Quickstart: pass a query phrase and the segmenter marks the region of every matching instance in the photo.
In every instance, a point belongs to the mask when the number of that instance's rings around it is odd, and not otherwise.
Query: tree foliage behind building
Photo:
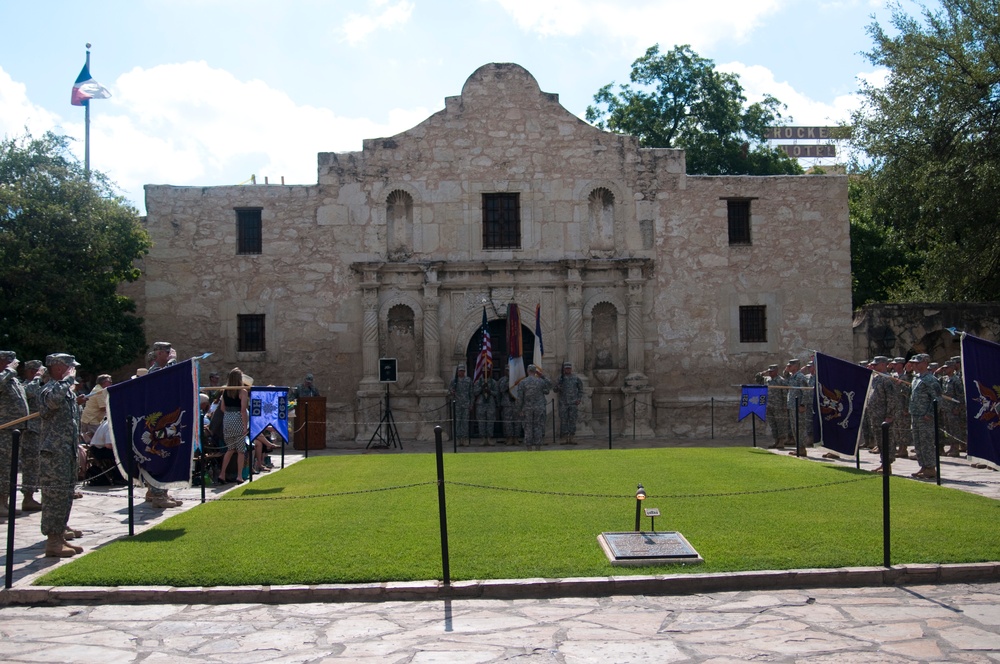
[[[586,119],[600,128],[636,136],[643,147],[682,148],[686,150],[687,174],[742,175],[797,174],[803,172],[797,162],[766,142],[767,127],[780,123],[783,105],[769,94],[761,101],[748,105],[738,75],[717,71],[713,61],[699,56],[687,45],[677,46],[663,55],[655,44],[633,63],[630,78],[632,84],[621,84],[615,92],[613,83],[604,86],[594,95],[595,105],[587,108]]]
[[[147,253],[151,243],[135,209],[114,192],[114,186],[99,172],[85,173],[83,166],[69,154],[67,138],[50,133],[36,139],[28,135],[0,141],[0,348],[15,350],[22,359],[43,359],[46,354],[60,351],[75,354],[86,372],[108,371],[130,362],[146,348],[141,319],[134,315],[135,303],[118,293],[118,285],[140,277],[134,261]]]
[[[877,23],[868,27],[875,46],[866,56],[875,66],[889,70],[885,84],[862,83],[863,105],[853,118],[855,144],[867,157],[859,165],[863,195],[852,201],[852,217],[881,238],[888,238],[903,252],[920,258],[903,269],[890,255],[874,256],[890,297],[897,300],[994,301],[1000,293],[1000,135],[1000,0],[941,0],[937,9],[922,8],[920,19],[907,15],[898,3],[894,9],[889,32]]]

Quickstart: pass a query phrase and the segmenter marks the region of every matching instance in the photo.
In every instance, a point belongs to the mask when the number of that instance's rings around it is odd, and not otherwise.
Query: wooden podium
[[[296,450],[313,450],[326,448],[326,397],[321,396],[317,397],[303,397],[298,399],[295,410],[295,417],[293,443]],[[308,415],[308,424],[305,423]]]

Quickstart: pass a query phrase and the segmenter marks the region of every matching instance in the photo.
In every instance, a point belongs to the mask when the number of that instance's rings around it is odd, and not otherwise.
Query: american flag
[[[491,339],[489,331],[485,307],[483,307],[482,328],[482,341],[481,350],[476,363],[473,380],[474,384],[484,374],[488,377],[491,372],[493,363],[492,356]]]

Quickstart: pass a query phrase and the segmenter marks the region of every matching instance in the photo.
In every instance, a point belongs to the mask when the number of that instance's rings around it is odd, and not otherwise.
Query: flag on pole
[[[766,385],[752,384],[742,385],[742,390],[738,421],[742,421],[746,417],[752,414],[757,416],[760,421],[766,422],[766,413],[767,395],[768,389]]]
[[[835,452],[848,455],[856,455],[866,399],[873,372],[869,368],[816,352],[816,379],[817,413],[821,445]]]
[[[492,370],[493,361],[492,356],[491,339],[488,327],[487,314],[483,306],[482,327],[481,325],[482,332],[481,349],[475,367],[473,379],[473,383],[476,383],[480,377],[484,375],[488,378]]]
[[[85,64],[75,82],[72,90],[71,101],[71,105],[82,106],[87,106],[90,99],[103,99],[111,97],[111,92],[93,79],[89,71],[89,64]]]
[[[188,487],[190,483],[195,444],[201,433],[201,421],[196,360],[186,360],[134,379],[115,384],[108,388],[107,412],[116,460],[125,475],[130,461],[135,458],[139,477],[151,486],[159,488]]]
[[[518,305],[514,303],[508,304],[507,321],[508,376],[509,391],[514,395],[514,388],[526,375],[522,354],[523,350],[520,315]]]
[[[974,336],[964,332],[961,339],[962,372],[964,377],[968,439],[968,458],[980,460],[995,469],[1000,469],[1000,345]]]
[[[535,342],[533,354],[533,362],[540,370],[542,367],[542,360],[544,355],[544,351],[542,335],[542,331],[540,323],[540,304],[536,304],[535,317]]]
[[[269,426],[273,427],[287,444],[288,441],[288,420],[287,415],[288,387],[251,387],[250,398],[249,439],[253,440]]]

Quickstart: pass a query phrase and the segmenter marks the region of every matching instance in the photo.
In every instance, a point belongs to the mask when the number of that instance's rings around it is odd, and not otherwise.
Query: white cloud
[[[0,137],[5,136],[12,137],[24,134],[26,129],[31,135],[39,135],[52,128],[59,124],[59,116],[31,103],[26,93],[26,85],[15,81],[0,66]],[[66,103],[69,104],[69,90],[67,89]]]
[[[833,126],[843,122],[849,122],[851,113],[860,106],[860,98],[855,91],[835,97],[831,103],[814,100],[797,90],[787,81],[776,81],[773,73],[765,67],[757,65],[748,65],[738,62],[717,65],[719,70],[737,74],[748,101],[752,103],[761,100],[766,93],[774,96],[788,107],[783,113],[786,122],[790,117],[796,125],[821,126]],[[876,74],[859,74],[858,77],[876,76]]]
[[[655,43],[667,46],[675,44],[690,44],[697,52],[724,39],[741,41],[768,16],[787,4],[787,0],[703,0],[697,3],[686,0],[635,0],[625,3],[602,0],[496,0],[512,17],[521,29],[544,36],[576,36],[588,34],[609,36],[623,42],[627,49],[645,48]]]
[[[385,0],[376,0],[372,4],[378,11],[367,14],[352,14],[348,15],[341,30],[344,38],[349,44],[354,45],[366,40],[368,36],[379,30],[390,29],[405,25],[409,20],[414,9],[414,3],[403,0],[390,4]]]
[[[91,156],[92,167],[107,174],[141,210],[144,206],[143,184],[204,185],[237,184],[255,175],[261,184],[267,176],[271,183],[312,184],[317,183],[317,152],[361,150],[362,139],[397,134],[424,120],[432,111],[424,108],[394,109],[382,120],[337,117],[331,110],[296,104],[288,95],[258,80],[241,81],[226,71],[211,67],[203,61],[131,70],[116,80],[113,99],[92,103]],[[78,139],[73,150],[83,159],[83,122],[66,123],[57,130]],[[33,133],[56,128],[58,117],[40,111],[32,128]],[[5,84],[0,76],[0,100],[10,88],[16,91],[24,86]]]

